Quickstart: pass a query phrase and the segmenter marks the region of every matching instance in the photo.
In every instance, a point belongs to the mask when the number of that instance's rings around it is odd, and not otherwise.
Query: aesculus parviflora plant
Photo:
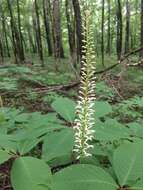
[[[95,75],[94,77],[95,69],[95,54],[94,47],[93,32],[91,20],[91,14],[89,10],[85,10],[84,12],[83,27],[83,38],[82,55],[83,53],[82,60],[81,79],[81,83],[79,91],[79,99],[77,103],[76,112],[77,117],[75,120],[74,128],[75,134],[75,145],[74,150],[77,154],[77,159],[79,159],[85,157],[91,156],[90,152],[90,148],[93,148],[93,145],[91,145],[91,141],[93,140],[94,134],[95,131],[93,130],[94,120],[94,112],[95,92]]]

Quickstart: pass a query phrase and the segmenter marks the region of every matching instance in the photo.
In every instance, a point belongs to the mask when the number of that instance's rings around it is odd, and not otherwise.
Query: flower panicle
[[[79,90],[79,99],[77,103],[76,112],[77,118],[76,118],[74,127],[75,133],[75,146],[74,151],[77,155],[77,159],[79,159],[82,157],[86,157],[91,156],[90,152],[88,151],[94,146],[89,143],[93,140],[95,131],[93,130],[94,122],[94,112],[95,92],[95,75],[94,77],[95,69],[95,56],[93,40],[93,35],[91,21],[91,16],[89,11],[85,11],[85,16],[83,20],[83,43],[82,52],[83,54],[81,64],[82,64],[81,75],[81,79],[80,83],[81,83]]]

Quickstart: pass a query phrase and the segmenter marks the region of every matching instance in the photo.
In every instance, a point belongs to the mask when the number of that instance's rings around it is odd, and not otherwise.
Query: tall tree
[[[54,44],[54,54],[55,58],[64,58],[64,52],[62,40],[61,22],[60,8],[60,4],[59,0],[53,0],[53,32],[54,32],[53,36],[54,40],[53,38]]]
[[[125,53],[128,53],[129,52],[129,48],[130,36],[130,4],[129,0],[126,0],[126,27],[125,42]]]
[[[39,9],[37,0],[35,0],[34,3],[35,7],[36,19],[36,27],[37,41],[37,45],[40,58],[42,66],[44,66],[44,61],[43,52],[42,39],[41,35],[40,20]]]
[[[143,0],[141,0],[141,46],[143,46]],[[143,49],[141,52],[141,56],[143,59]]]
[[[108,4],[108,27],[107,40],[107,45],[106,54],[107,52],[110,56],[111,52],[111,0],[107,0]]]
[[[70,50],[70,54],[72,58],[72,62],[75,68],[76,66],[76,45],[75,32],[74,21],[72,13],[72,8],[71,4],[72,5],[70,0],[66,0],[65,2],[66,12],[67,23],[68,33],[68,38]]]
[[[76,28],[77,42],[77,47],[78,53],[76,54],[80,55],[81,58],[82,55],[82,38],[83,40],[82,31],[82,26],[81,11],[79,1],[80,0],[72,0],[74,11],[76,24]]]
[[[48,49],[49,56],[50,56],[53,54],[52,43],[52,39],[51,41],[52,37],[51,36],[50,25],[49,10],[49,5],[47,0],[43,0],[43,8],[44,18],[44,22],[46,33],[46,37]]]
[[[24,60],[25,58],[24,54],[23,41],[23,37],[21,29],[21,19],[20,6],[19,0],[17,0],[17,8],[18,22],[18,28],[19,32],[18,30],[19,36],[20,43],[19,41],[20,45],[21,48],[20,49],[21,53],[20,51],[22,59]]]
[[[6,20],[4,12],[1,5],[0,4],[0,8],[2,20],[2,32],[5,39],[5,44],[8,58],[9,56],[10,58],[10,50],[8,40],[8,38],[6,26]]]
[[[105,8],[105,0],[102,0],[102,20],[101,29],[102,33],[101,38],[101,47],[102,61],[102,65],[105,66],[104,63],[104,26],[105,14],[104,16]]]
[[[117,21],[117,47],[116,45],[117,49],[117,56],[118,60],[120,60],[122,52],[122,27],[123,29],[122,24],[122,11],[121,0],[116,0],[116,5],[117,3],[116,7]]]
[[[10,14],[10,22],[11,26],[12,38],[14,53],[15,57],[15,61],[16,63],[23,62],[25,58],[23,57],[22,50],[20,39],[19,34],[15,21],[13,13],[11,1],[9,0],[7,0],[8,9]]]

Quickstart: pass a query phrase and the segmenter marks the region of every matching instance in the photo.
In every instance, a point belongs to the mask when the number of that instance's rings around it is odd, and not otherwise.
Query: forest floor
[[[76,100],[78,96],[78,80],[73,72],[71,72],[71,67],[67,65],[65,67],[66,60],[60,62],[59,71],[55,72],[53,65],[54,61],[51,59],[48,66],[45,68],[41,68],[39,64],[30,65],[23,65],[17,66],[13,64],[6,64],[0,67],[0,93],[2,101],[0,102],[1,106],[0,110],[5,114],[7,118],[12,117],[18,119],[13,122],[20,123],[26,120],[25,116],[17,117],[18,113],[36,113],[40,114],[45,115],[49,113],[55,113],[51,105],[58,97],[68,97],[69,99]],[[141,105],[143,105],[143,69],[136,67],[129,67],[124,73],[120,72],[121,68],[120,66],[107,72],[99,75],[97,75],[96,92],[97,99],[106,102],[111,106],[114,111],[110,114],[110,118],[113,118],[124,124],[133,122],[139,124],[143,121]],[[0,167],[0,174],[2,181],[0,181],[0,190],[11,190],[8,171],[11,166],[10,161]],[[107,65],[111,65],[115,63],[115,59],[109,58],[105,61]],[[0,112],[0,122],[3,117]],[[1,133],[4,129],[0,129]],[[96,68],[99,70],[101,68]]]

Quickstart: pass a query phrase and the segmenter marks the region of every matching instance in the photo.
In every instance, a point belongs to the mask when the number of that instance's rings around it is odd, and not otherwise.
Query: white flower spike
[[[75,146],[74,151],[77,155],[77,159],[79,159],[83,157],[87,157],[92,155],[89,152],[89,150],[94,147],[90,144],[94,137],[94,132],[93,128],[94,124],[94,112],[95,92],[95,75],[94,77],[95,69],[95,57],[94,44],[92,28],[91,21],[91,16],[90,11],[86,10],[85,13],[85,17],[83,21],[83,30],[84,28],[83,37],[84,35],[82,51],[83,53],[81,64],[82,62],[81,77],[81,85],[79,91],[79,100],[77,103],[76,111],[77,115],[77,120],[76,118],[74,127],[75,133]]]

